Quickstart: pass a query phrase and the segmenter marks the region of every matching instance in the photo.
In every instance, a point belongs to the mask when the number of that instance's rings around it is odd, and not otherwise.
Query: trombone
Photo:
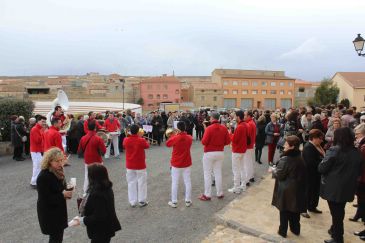
[[[168,138],[173,135],[179,134],[180,132],[180,130],[179,129],[169,128],[167,130],[166,128],[165,136]]]

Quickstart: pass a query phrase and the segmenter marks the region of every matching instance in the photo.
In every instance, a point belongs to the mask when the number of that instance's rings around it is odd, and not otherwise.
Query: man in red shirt
[[[211,189],[212,183],[211,174],[212,170],[214,173],[217,195],[218,199],[223,199],[222,180],[222,165],[224,158],[224,146],[231,144],[229,134],[227,128],[219,123],[219,113],[212,113],[210,119],[211,125],[207,127],[205,131],[203,136],[202,143],[204,146],[203,167],[204,173],[204,185],[205,189],[204,193],[199,198],[200,200],[205,201],[211,200]]]
[[[147,176],[145,158],[145,152],[144,150],[149,148],[149,145],[145,139],[137,135],[139,129],[139,125],[132,125],[130,128],[131,135],[124,139],[123,143],[126,153],[126,177],[128,185],[128,194],[129,202],[132,207],[136,207],[138,202],[140,207],[144,207],[148,204],[147,199]]]
[[[88,129],[88,124],[91,120],[92,122],[94,119],[96,123],[96,130],[98,130],[102,128],[102,127],[95,118],[96,118],[96,113],[91,111],[88,114],[89,118],[84,122],[84,130],[85,134],[87,134],[89,130]]]
[[[244,112],[242,110],[236,111],[236,116],[237,126],[232,137],[232,162],[233,182],[234,184],[232,188],[227,191],[234,193],[239,194],[246,189],[246,181],[249,181],[246,177],[244,162],[244,155],[247,149],[247,135],[248,131],[247,125],[244,121]]]
[[[47,130],[44,133],[44,152],[45,152],[52,147],[57,147],[63,151],[64,153],[64,149],[62,145],[62,138],[60,133],[59,132],[60,128],[62,124],[61,120],[58,118],[53,118],[51,121],[51,127]]]
[[[60,129],[64,126],[65,123],[70,122],[68,117],[64,115],[64,112],[61,106],[57,105],[55,108],[54,112],[52,113],[51,120],[55,118],[59,118],[61,120],[61,124]],[[62,140],[63,148],[65,149],[67,148],[67,144],[66,133],[68,131],[63,130],[58,131],[60,132]]]
[[[84,187],[83,185],[84,194],[86,194],[88,187],[89,183],[88,178],[88,165],[95,163],[103,163],[102,157],[106,152],[106,147],[104,143],[103,139],[96,135],[96,122],[95,120],[88,122],[88,133],[84,136],[81,139],[79,144],[78,151],[79,152],[82,150],[84,153],[85,172]]]
[[[256,125],[253,119],[253,114],[251,110],[247,111],[246,110],[244,114],[245,116],[245,121],[247,125],[248,130],[247,137],[248,140],[247,145],[247,150],[244,156],[245,164],[244,162],[245,167],[246,177],[247,178],[246,185],[250,185],[250,182],[254,182],[254,149],[256,137]]]
[[[114,151],[114,155],[117,159],[119,156],[119,143],[120,125],[119,120],[115,118],[113,113],[110,113],[108,118],[105,121],[104,125],[106,130],[111,133],[110,135],[112,142]],[[107,160],[110,156],[110,153],[111,145],[109,145],[106,152],[105,157]]]
[[[183,176],[185,187],[185,204],[188,208],[191,204],[191,180],[190,176],[191,172],[190,168],[192,164],[190,150],[192,143],[192,136],[186,133],[186,124],[182,121],[177,122],[177,128],[180,132],[175,135],[173,135],[167,140],[166,145],[168,147],[173,147],[171,162],[171,171],[172,183],[171,200],[167,204],[176,209],[177,205],[178,186],[180,174],[183,174]]]
[[[36,189],[36,181],[39,174],[41,170],[41,164],[43,151],[43,135],[46,125],[46,117],[42,116],[38,116],[36,125],[31,129],[30,134],[30,148],[31,156],[33,164],[33,172],[30,184],[33,189]]]

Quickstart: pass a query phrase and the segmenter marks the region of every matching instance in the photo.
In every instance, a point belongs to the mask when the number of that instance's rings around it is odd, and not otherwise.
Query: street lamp
[[[361,34],[358,34],[358,35],[353,42],[355,49],[359,56],[365,56],[365,53],[362,53],[364,46],[365,41],[364,38],[361,37]]]
[[[123,112],[124,110],[124,91],[125,79],[119,79],[120,83],[121,81],[122,87],[123,101],[122,108],[123,106]]]

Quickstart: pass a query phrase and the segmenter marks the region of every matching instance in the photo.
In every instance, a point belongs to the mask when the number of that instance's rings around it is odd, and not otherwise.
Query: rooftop
[[[365,72],[338,72],[334,75],[336,76],[337,74],[344,78],[348,84],[354,88],[365,88]]]

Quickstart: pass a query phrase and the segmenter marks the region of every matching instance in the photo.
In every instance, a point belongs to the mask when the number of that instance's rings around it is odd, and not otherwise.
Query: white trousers
[[[65,152],[67,152],[67,142],[66,135],[62,135],[61,137],[62,139],[62,145]]]
[[[244,157],[245,153],[232,153],[232,164],[233,180],[233,184],[234,184],[233,188],[235,189],[239,189],[240,185],[241,181],[244,188],[246,184],[249,180],[247,177],[245,169],[245,161]]]
[[[217,193],[217,197],[223,195],[222,184],[222,165],[224,158],[224,152],[222,151],[217,151],[215,152],[208,152],[204,153],[203,158],[204,181],[204,189],[205,187],[204,195],[208,197],[211,197],[211,187],[212,182],[211,173],[213,171],[215,179],[215,184]]]
[[[41,170],[41,162],[43,157],[42,156],[41,152],[31,152],[31,156],[33,164],[33,170],[32,177],[30,183],[32,185],[36,185],[36,181],[39,174]]]
[[[180,176],[182,173],[185,186],[185,201],[191,201],[191,176],[190,178],[191,173],[191,169],[190,167],[182,168],[171,167],[172,186],[171,187],[171,201],[176,204],[177,200],[179,181]]]
[[[84,183],[83,187],[84,195],[86,194],[89,184],[88,173],[88,166],[89,165],[85,164],[85,174],[84,172],[85,176],[84,179]],[[102,164],[104,163],[99,163]]]
[[[138,202],[146,202],[147,198],[147,174],[146,169],[140,170],[131,170],[127,169],[126,177],[128,185],[128,197],[130,205],[134,205]]]
[[[249,179],[254,178],[254,149],[247,149],[246,153],[244,155],[244,167],[246,174],[247,181],[248,183]]]
[[[112,135],[111,138],[113,145],[114,151],[114,155],[115,157],[119,156],[120,152],[119,154],[119,135]],[[110,144],[107,148],[105,156],[106,159],[110,157],[110,152],[111,146]]]

